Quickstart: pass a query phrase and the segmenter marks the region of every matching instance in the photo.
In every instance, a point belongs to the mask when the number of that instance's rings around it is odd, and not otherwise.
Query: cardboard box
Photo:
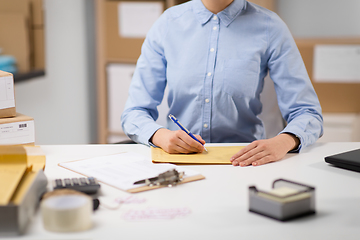
[[[21,14],[5,14],[1,13],[0,16],[0,45],[5,55],[11,55],[16,58],[18,70],[21,72],[28,72],[30,69],[30,48],[29,29],[27,23],[26,17]]]
[[[307,71],[312,82],[319,99],[322,109],[324,113],[360,113],[360,84],[356,83],[333,83],[317,82],[313,80],[314,47],[317,45],[330,44],[335,44],[346,45],[350,44],[354,45],[360,45],[360,38],[346,39],[337,38],[333,39],[328,38],[326,39],[296,39],[296,42],[305,64]]]
[[[31,13],[30,4],[29,0],[0,0],[0,13],[13,14],[19,14],[24,15],[28,22],[31,18]]]
[[[45,43],[44,26],[45,24],[44,19],[43,0],[30,0],[31,4],[31,22],[30,35],[31,41],[30,43],[32,52],[31,53],[31,65],[32,69],[37,70],[41,70],[45,69]]]
[[[144,41],[144,37],[138,38],[121,36],[119,30],[119,21],[121,21],[121,16],[119,16],[119,5],[123,2],[131,2],[131,1],[107,1],[105,5],[105,14],[104,12],[105,20],[105,34],[106,58],[110,61],[122,61],[126,62],[135,63],[140,55],[141,51],[141,47]],[[164,1],[133,1],[132,2],[143,3],[158,3],[162,4],[163,10],[165,5]]]
[[[33,29],[35,27],[39,27],[39,26],[43,27],[44,25],[43,7],[43,0],[30,0],[31,4],[31,9],[32,25]]]
[[[0,229],[0,236],[10,236],[22,234],[25,230],[27,225],[33,216],[39,204],[41,196],[46,192],[47,180],[43,172],[45,165],[45,157],[43,154],[42,163],[42,169],[36,168],[38,167],[33,168],[32,159],[34,157],[40,157],[33,153],[30,153],[25,149],[30,147],[16,146],[0,146],[0,175]],[[31,147],[37,151],[39,147]],[[30,152],[34,152],[31,148]]]
[[[274,0],[249,0],[249,1],[266,8],[272,11],[276,11],[276,5]]]
[[[17,59],[18,63],[19,72],[27,72],[36,69],[44,69],[44,27],[43,0],[0,0],[0,15],[16,14],[23,20],[17,20],[17,23],[13,23],[8,19],[0,19],[3,23],[0,22],[0,32],[7,32],[10,30],[17,32],[13,34],[0,36],[0,47],[4,48],[4,54],[12,55]],[[19,25],[18,21],[25,21],[24,24]],[[11,25],[4,28],[3,24]],[[3,46],[5,43],[6,47]]]
[[[5,72],[0,70],[0,118],[9,117],[14,117],[16,114],[15,100],[14,87],[14,83],[13,76],[11,73]]]
[[[43,0],[0,0],[0,13],[20,14],[24,15],[29,23],[29,27],[31,28],[35,26],[43,26],[44,24],[43,9]]]
[[[45,44],[44,29],[42,28],[35,28],[33,29],[34,39],[34,43],[33,48],[34,46],[33,65],[33,69],[45,69]]]
[[[11,55],[16,58],[18,67],[18,71],[22,72],[26,72],[30,71],[31,67],[31,48],[30,44],[31,38],[30,28],[31,24],[31,9],[29,0],[0,0],[0,30],[2,34],[0,36],[0,45],[3,50],[3,54]]]
[[[33,118],[19,113],[17,113],[15,117],[9,118],[0,118],[0,145],[12,145],[31,144],[35,144],[35,126]]]

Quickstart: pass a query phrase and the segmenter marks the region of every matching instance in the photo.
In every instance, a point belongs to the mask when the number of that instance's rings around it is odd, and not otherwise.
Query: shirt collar
[[[246,1],[244,0],[234,0],[227,8],[217,14],[217,15],[225,26],[229,26],[232,21],[240,14],[241,10],[245,9],[246,5]],[[207,23],[214,14],[207,9],[203,4],[201,0],[193,0],[193,9],[196,16],[202,25],[203,24]]]

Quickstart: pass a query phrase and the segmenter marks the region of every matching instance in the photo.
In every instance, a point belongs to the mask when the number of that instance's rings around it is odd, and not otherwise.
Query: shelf
[[[45,76],[45,70],[32,70],[32,71],[24,73],[20,73],[14,74],[14,83],[23,82],[29,80],[33,78],[42,77],[40,76]]]

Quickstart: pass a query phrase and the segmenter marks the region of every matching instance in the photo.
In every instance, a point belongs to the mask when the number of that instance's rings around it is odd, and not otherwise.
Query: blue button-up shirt
[[[129,96],[122,117],[122,125],[125,132],[130,138],[137,142],[148,144],[151,137],[158,129],[164,127],[154,122],[158,117],[157,106],[162,102],[165,88],[168,87],[168,98],[169,112],[193,133],[198,134],[207,142],[229,143],[234,142],[249,142],[266,137],[262,121],[258,117],[262,110],[262,104],[259,99],[264,85],[264,78],[269,72],[274,84],[281,113],[288,124],[283,131],[292,133],[300,138],[302,147],[315,142],[322,133],[322,123],[321,108],[297,47],[286,25],[275,13],[243,0],[235,0],[224,10],[215,15],[206,9],[201,0],[194,0],[166,10],[150,30],[144,42],[129,91]],[[168,119],[166,127],[171,130],[179,130],[177,126]]]

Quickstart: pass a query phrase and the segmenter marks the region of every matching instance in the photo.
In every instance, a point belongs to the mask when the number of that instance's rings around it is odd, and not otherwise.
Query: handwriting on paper
[[[147,209],[139,210],[130,210],[123,214],[123,219],[130,221],[152,220],[167,219],[173,219],[179,217],[183,217],[188,215],[192,212],[191,211],[190,209],[186,207],[180,208],[158,208],[152,207]]]

